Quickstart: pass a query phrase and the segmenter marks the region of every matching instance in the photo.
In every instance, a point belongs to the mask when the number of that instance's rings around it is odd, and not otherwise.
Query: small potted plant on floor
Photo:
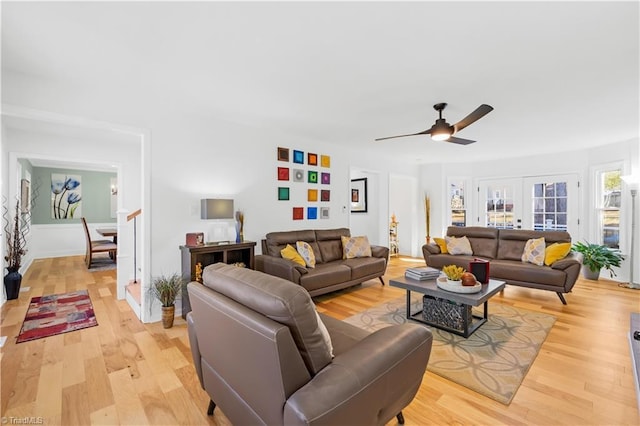
[[[162,305],[162,320],[164,328],[171,328],[173,324],[175,313],[175,301],[180,295],[185,282],[179,274],[175,273],[173,275],[167,276],[162,275],[153,279],[149,291]]]
[[[583,264],[582,271],[585,278],[591,280],[597,280],[603,267],[608,270],[612,278],[616,275],[612,267],[620,267],[620,263],[624,258],[619,250],[610,248],[599,244],[577,242],[573,245],[572,250],[583,255]]]

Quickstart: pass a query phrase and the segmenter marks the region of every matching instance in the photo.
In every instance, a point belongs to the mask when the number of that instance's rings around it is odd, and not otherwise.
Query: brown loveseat
[[[483,227],[451,227],[447,228],[447,236],[459,237],[466,236],[469,240],[473,252],[472,256],[460,255],[442,254],[438,245],[434,243],[425,244],[422,248],[423,254],[427,265],[441,269],[444,265],[454,264],[468,269],[470,260],[478,258],[490,261],[490,277],[496,279],[504,281],[508,284],[519,286],[552,291],[556,292],[562,303],[567,304],[563,294],[571,291],[579,275],[581,266],[581,255],[572,251],[565,257],[548,266],[522,262],[521,258],[526,242],[530,239],[544,237],[547,246],[553,243],[571,243],[571,236],[565,231],[544,231],[499,229]]]
[[[195,368],[202,387],[210,397],[208,415],[212,415],[217,404],[233,425],[381,425],[396,417],[403,423],[401,410],[412,401],[422,381],[432,346],[432,333],[426,328],[416,324],[393,325],[371,333],[323,314],[318,315],[310,295],[301,287],[288,281],[256,271],[219,263],[205,267],[202,284],[194,282],[188,284],[192,310],[187,316],[188,333]],[[321,323],[325,325],[329,338],[324,337]]]
[[[258,271],[277,276],[301,285],[308,291],[311,296],[315,296],[338,290],[361,283],[374,278],[379,278],[384,286],[382,278],[385,272],[390,249],[386,247],[371,245],[372,256],[349,259],[343,259],[342,236],[350,237],[350,230],[346,228],[325,230],[305,230],[268,233],[262,241],[262,254],[255,257],[255,264]],[[316,257],[316,268],[309,268],[301,266],[290,260],[283,258],[279,252],[289,244],[295,247],[297,241],[304,241],[310,244]]]

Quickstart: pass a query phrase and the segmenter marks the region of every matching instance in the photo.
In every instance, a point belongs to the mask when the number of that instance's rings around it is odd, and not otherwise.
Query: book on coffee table
[[[405,277],[421,281],[425,280],[429,280],[436,279],[440,274],[440,270],[428,266],[426,267],[421,267],[407,268],[405,272]]]

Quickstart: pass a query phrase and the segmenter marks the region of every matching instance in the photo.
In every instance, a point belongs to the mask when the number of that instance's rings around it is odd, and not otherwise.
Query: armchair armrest
[[[256,270],[275,276],[282,278],[295,283],[300,283],[300,276],[309,272],[306,268],[301,266],[290,260],[268,255],[256,255],[255,260]]]
[[[202,372],[201,359],[201,355],[197,337],[195,329],[195,324],[192,312],[189,312],[186,317],[188,331],[188,335],[189,339],[192,356],[194,362],[194,366],[202,388],[204,389],[204,381]]]
[[[420,385],[429,359],[433,338],[431,333],[427,328],[414,324],[403,324],[384,328],[369,335],[354,345],[350,350],[335,357],[331,363],[321,371],[308,383],[293,394],[285,404],[284,417],[284,424],[382,424],[396,416],[414,397]]]
[[[389,248],[384,246],[371,245],[371,249],[372,257],[388,259],[389,255]]]

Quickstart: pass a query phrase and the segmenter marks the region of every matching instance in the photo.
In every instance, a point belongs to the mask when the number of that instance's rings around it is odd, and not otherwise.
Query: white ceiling
[[[126,96],[127,101],[118,108],[146,108],[159,113],[161,108],[213,117],[285,133],[302,138],[349,145],[422,162],[465,161],[563,151],[639,138],[639,2],[320,2],[232,2],[134,2],[2,3],[2,69],[75,87],[86,96],[86,103],[107,103],[115,96]],[[468,146],[453,145],[419,136],[373,143],[374,138],[422,131],[430,127],[438,116],[432,106],[441,101],[449,104],[443,115],[453,125],[484,102],[496,110],[456,135],[479,142]]]

